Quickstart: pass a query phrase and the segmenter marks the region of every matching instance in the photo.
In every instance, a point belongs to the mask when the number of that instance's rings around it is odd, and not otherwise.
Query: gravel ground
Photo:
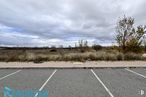
[[[0,62],[0,68],[91,68],[106,67],[146,67],[146,61],[93,61],[83,62],[85,63],[81,62],[62,62],[64,61],[60,62],[55,62],[51,61],[51,62],[38,63],[28,62],[7,62],[9,63],[4,62]]]

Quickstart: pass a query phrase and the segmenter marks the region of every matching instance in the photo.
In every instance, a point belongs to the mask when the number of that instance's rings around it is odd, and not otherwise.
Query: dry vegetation
[[[76,48],[41,48],[16,48],[18,49],[14,48],[8,49],[9,48],[1,49],[0,52],[0,61],[7,61],[5,62],[14,61],[32,61],[38,63],[38,62],[49,61],[83,61],[97,61],[102,60],[111,61],[134,60],[145,60],[145,59],[142,55],[142,53],[136,54],[131,52],[123,54],[123,53],[116,49],[112,47],[104,47],[104,48],[97,46],[99,47],[89,47],[83,48],[85,47],[79,48],[80,47]]]

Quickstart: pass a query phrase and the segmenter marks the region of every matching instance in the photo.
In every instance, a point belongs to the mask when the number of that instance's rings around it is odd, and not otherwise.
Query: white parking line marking
[[[99,82],[100,82],[105,89],[109,94],[111,97],[115,97],[114,96],[106,86],[102,81],[97,75],[92,68],[91,71]]]
[[[53,76],[55,74],[57,70],[56,68],[50,76],[41,87],[39,90],[39,91],[43,91],[42,90],[49,81]],[[37,97],[38,93],[36,93],[35,97]]]
[[[130,72],[140,76],[144,78],[146,78],[146,76],[143,75],[134,71],[127,68],[124,69]]]
[[[17,70],[17,71],[9,74],[5,76],[0,78],[0,80],[4,80],[3,79],[15,74],[21,71],[22,70]]]

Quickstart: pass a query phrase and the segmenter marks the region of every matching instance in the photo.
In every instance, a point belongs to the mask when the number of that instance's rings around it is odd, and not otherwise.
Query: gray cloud
[[[133,0],[77,0],[43,0],[39,1],[33,0],[1,0],[0,3],[0,44],[3,45],[8,45],[31,46],[36,46],[59,45],[61,43],[65,45],[74,45],[74,43],[80,39],[84,39],[90,41],[90,45],[93,42],[101,43],[103,45],[110,44],[114,41],[115,25],[119,17],[121,17],[125,14],[128,16],[133,16],[138,24],[146,24],[145,16],[146,14],[145,7],[146,1],[142,0],[135,0],[133,3]]]

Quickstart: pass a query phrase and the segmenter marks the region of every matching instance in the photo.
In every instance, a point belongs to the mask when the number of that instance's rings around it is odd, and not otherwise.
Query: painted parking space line
[[[19,72],[23,70],[18,70],[14,72],[7,75],[0,78],[0,80],[2,80],[6,78]]]
[[[136,75],[140,76],[144,78],[146,78],[146,76],[136,72],[127,68],[124,69]]]
[[[114,96],[106,86],[98,76],[94,71],[92,68],[91,71],[96,78],[102,85],[111,97],[115,97]]]
[[[41,87],[39,90],[39,91],[43,91],[42,90],[49,81],[57,71],[57,70],[56,68],[53,72],[45,82]],[[36,93],[35,96],[36,97],[38,96],[38,93]]]
[[[53,77],[47,84],[44,88],[43,90],[48,90],[49,92],[49,97],[110,97],[110,96],[101,84],[94,76],[92,72],[91,73],[90,69],[58,69],[58,70]]]

